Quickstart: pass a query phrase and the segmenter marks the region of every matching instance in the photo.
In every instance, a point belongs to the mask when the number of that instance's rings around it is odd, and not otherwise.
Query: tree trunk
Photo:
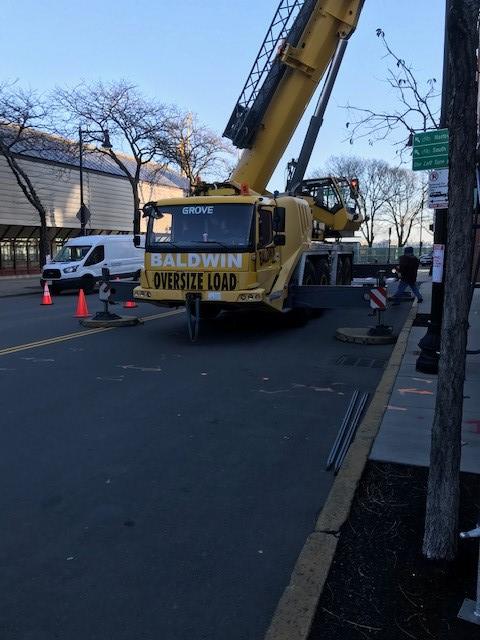
[[[39,255],[40,267],[43,267],[46,262],[46,256],[49,252],[49,242],[46,217],[46,211],[32,182],[26,172],[19,163],[9,147],[4,144],[0,141],[0,153],[5,159],[14,176],[19,187],[30,204],[37,210],[40,220],[39,245]]]
[[[423,551],[427,558],[449,560],[454,559],[457,549],[462,416],[463,410],[463,393],[470,295],[473,207],[473,196],[475,184],[476,109],[476,50],[478,42],[477,23],[479,0],[449,0],[447,34],[450,52],[448,70],[450,82],[448,112],[450,146],[449,157],[449,200],[447,244],[448,252],[445,275],[445,295],[435,413],[432,431],[431,451]]]
[[[140,234],[141,216],[140,204],[139,187],[139,180],[132,178],[130,182],[132,190],[133,200],[134,214],[133,221],[133,234]]]
[[[37,209],[40,219],[39,242],[39,255],[40,269],[46,264],[46,257],[50,252],[50,245],[45,210],[41,210]]]

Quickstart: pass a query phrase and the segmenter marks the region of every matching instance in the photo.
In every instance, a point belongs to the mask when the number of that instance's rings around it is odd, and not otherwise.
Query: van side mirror
[[[286,242],[286,238],[285,235],[280,235],[276,234],[273,239],[273,242],[275,246],[285,246]]]
[[[141,246],[141,236],[139,235],[134,235],[133,242],[134,246],[137,247],[137,248]]]
[[[273,228],[276,233],[283,233],[285,230],[285,207],[275,207],[273,217]]]

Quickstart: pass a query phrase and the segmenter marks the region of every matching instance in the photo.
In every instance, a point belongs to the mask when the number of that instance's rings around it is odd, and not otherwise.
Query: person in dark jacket
[[[413,247],[406,247],[403,254],[399,260],[399,265],[400,279],[397,290],[393,297],[393,304],[399,304],[400,298],[407,288],[410,288],[420,304],[423,300],[421,294],[416,284],[419,262],[418,258],[414,256]]]

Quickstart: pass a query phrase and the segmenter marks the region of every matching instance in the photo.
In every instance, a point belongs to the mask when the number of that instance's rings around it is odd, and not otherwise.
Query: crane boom
[[[335,53],[340,39],[348,39],[356,27],[364,0],[282,0],[245,85],[224,133],[239,149],[243,147],[244,151],[230,179],[237,183],[247,183],[254,192],[263,193],[294,132],[306,108]]]

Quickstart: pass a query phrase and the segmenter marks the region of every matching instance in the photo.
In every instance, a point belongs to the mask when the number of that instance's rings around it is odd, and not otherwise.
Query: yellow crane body
[[[145,250],[145,264],[140,283],[133,292],[137,299],[159,305],[174,306],[185,305],[190,317],[214,316],[221,310],[248,307],[284,311],[294,308],[294,299],[291,294],[295,286],[328,285],[346,285],[351,283],[353,251],[350,244],[341,242],[342,236],[351,236],[363,221],[356,208],[356,186],[334,177],[303,181],[294,193],[266,194],[266,186],[341,40],[349,37],[357,24],[363,0],[306,0],[293,3],[282,0],[278,12],[285,6],[302,5],[286,40],[281,42],[277,53],[270,52],[271,67],[262,89],[255,93],[257,102],[239,101],[227,126],[228,137],[245,150],[228,183],[197,184],[191,196],[154,202],[144,206],[144,215],[148,220]]]

